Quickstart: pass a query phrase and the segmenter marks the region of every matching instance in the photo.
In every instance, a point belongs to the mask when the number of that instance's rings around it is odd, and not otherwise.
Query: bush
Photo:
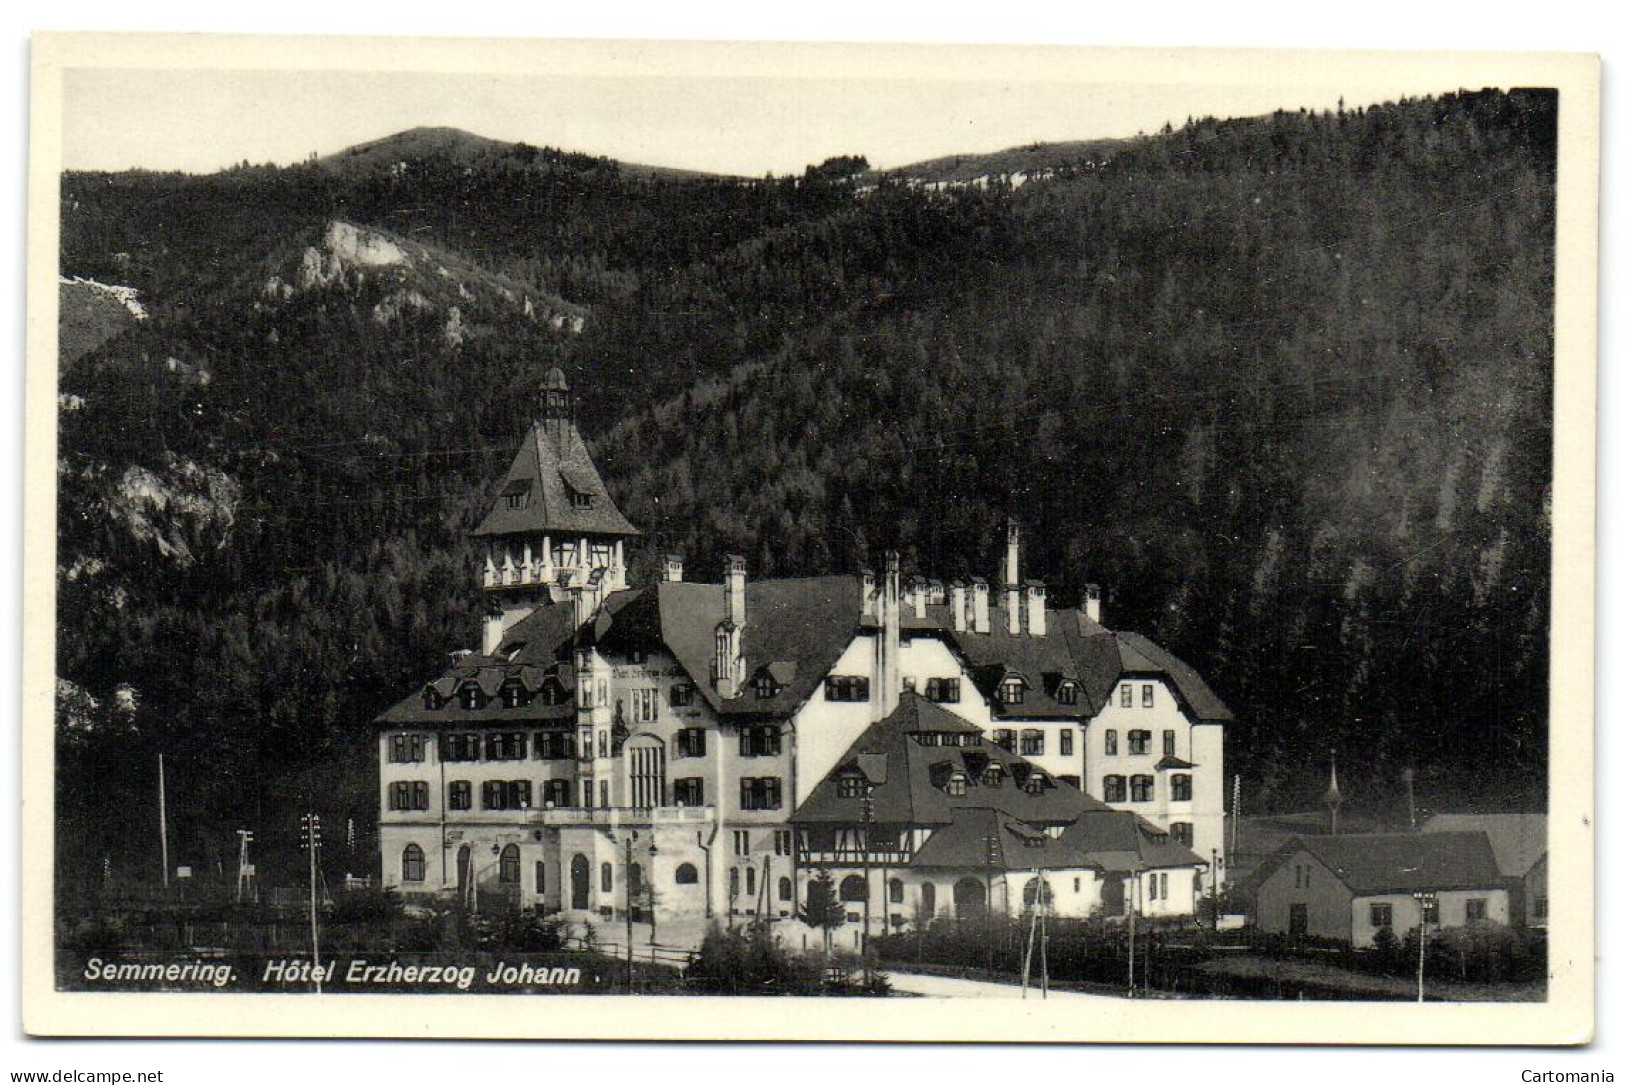
[[[821,959],[792,953],[773,937],[769,924],[754,923],[746,927],[725,929],[715,926],[707,933],[696,959],[686,973],[685,981],[690,990],[707,993],[764,995],[785,994],[816,994],[825,992],[824,969]]]

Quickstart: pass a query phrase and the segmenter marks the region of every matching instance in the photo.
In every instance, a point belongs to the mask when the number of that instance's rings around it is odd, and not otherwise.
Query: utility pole
[[[871,899],[873,894],[870,841],[870,836],[873,818],[873,785],[866,782],[862,805],[862,862],[864,886],[864,899],[863,931],[860,941],[860,950],[863,958],[866,987],[869,980],[869,942],[871,930]]]
[[[1414,769],[1407,767],[1402,771],[1402,779],[1405,786],[1407,802],[1409,828],[1412,833],[1417,830],[1417,823],[1414,784],[1415,774]]]
[[[1136,954],[1135,927],[1136,902],[1139,886],[1139,871],[1133,871],[1130,876],[1128,915],[1128,933],[1129,937],[1128,954],[1128,997],[1132,999],[1135,994],[1135,958]]]
[[[309,897],[313,976],[316,994],[321,994],[321,967],[319,949],[318,896],[317,886],[318,872],[317,853],[321,845],[320,820],[318,815],[312,812],[302,816],[302,846],[307,850],[309,861]]]
[[[257,897],[252,884],[252,866],[249,861],[249,846],[253,839],[253,832],[239,828],[236,832],[240,841],[236,895],[236,901],[241,904],[246,896]]]
[[[626,977],[627,993],[631,993],[633,989],[633,889],[631,876],[632,864],[632,835],[629,834],[623,838],[624,860],[623,864],[626,902],[625,915],[626,949]]]
[[[1216,934],[1219,929],[1219,902],[1217,873],[1218,869],[1218,863],[1217,848],[1212,850],[1212,865],[1210,869],[1211,896],[1213,908],[1213,929]]]
[[[1430,907],[1437,899],[1436,893],[1432,891],[1423,890],[1412,893],[1419,906],[1419,948],[1417,978],[1417,1000],[1419,1004],[1425,1001],[1425,962],[1427,938],[1428,914]]]
[[[994,976],[994,931],[992,886],[994,869],[998,850],[998,822],[995,814],[993,825],[988,836],[984,838],[986,846],[986,905],[985,910],[986,972],[990,981]]]
[[[170,883],[170,871],[167,826],[167,807],[164,756],[161,752],[158,756],[158,787],[162,877],[162,885],[167,889]]]

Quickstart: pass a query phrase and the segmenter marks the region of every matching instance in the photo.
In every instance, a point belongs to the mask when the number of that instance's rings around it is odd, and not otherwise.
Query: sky
[[[286,164],[419,126],[452,126],[495,139],[550,146],[646,164],[752,176],[793,172],[837,154],[864,154],[875,167],[895,167],[943,155],[991,151],[1028,143],[1136,135],[1194,115],[1247,116],[1285,108],[1333,109],[1341,96],[1351,106],[1453,89],[1418,78],[1362,76],[1283,85],[1266,79],[1227,83],[1103,81],[1082,65],[1079,78],[1057,78],[1055,66],[1003,73],[995,70],[899,77],[755,74],[648,73],[576,75],[480,72],[120,69],[72,69],[64,75],[63,162],[69,170],[138,168],[210,172],[244,160]]]

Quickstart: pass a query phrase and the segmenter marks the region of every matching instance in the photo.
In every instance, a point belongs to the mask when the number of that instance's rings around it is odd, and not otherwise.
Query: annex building
[[[540,411],[474,535],[484,554],[478,585],[488,603],[482,639],[378,718],[382,884],[407,894],[453,895],[472,905],[663,919],[795,915],[811,876],[827,871],[854,910],[866,897],[877,921],[893,928],[941,915],[1023,908],[1043,894],[1058,914],[1185,914],[1223,872],[1224,728],[1230,712],[1192,668],[1144,637],[1104,626],[1096,587],[1074,608],[1051,608],[1042,582],[1021,579],[1020,529],[1012,522],[998,577],[949,583],[903,574],[893,553],[878,572],[753,581],[742,558],[728,558],[721,584],[685,581],[681,557],[666,556],[656,583],[629,584],[625,548],[639,536],[609,495],[573,422],[573,397],[557,368],[543,386]]]

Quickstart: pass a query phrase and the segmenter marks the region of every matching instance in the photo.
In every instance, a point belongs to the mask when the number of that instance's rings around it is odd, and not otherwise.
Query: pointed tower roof
[[[544,408],[542,417],[532,426],[498,488],[493,504],[474,533],[475,537],[541,533],[634,536],[641,534],[623,515],[610,496],[572,419],[568,383],[562,369],[555,367],[545,376],[542,388]]]

